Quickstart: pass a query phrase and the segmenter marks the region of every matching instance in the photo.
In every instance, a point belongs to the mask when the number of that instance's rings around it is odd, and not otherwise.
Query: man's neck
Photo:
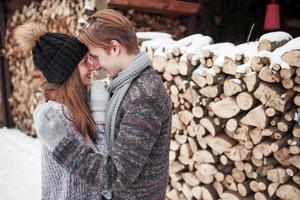
[[[139,54],[132,54],[130,55],[124,55],[123,60],[123,62],[122,67],[123,65],[122,70],[123,70],[127,68],[130,62],[132,62],[132,60]]]

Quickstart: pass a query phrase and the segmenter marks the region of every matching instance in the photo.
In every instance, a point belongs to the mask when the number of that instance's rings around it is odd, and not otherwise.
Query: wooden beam
[[[199,12],[200,8],[200,4],[198,3],[188,2],[180,0],[150,0],[152,1],[146,0],[108,0],[107,2],[109,7],[114,8],[123,8],[127,9],[132,8],[134,9],[152,13],[168,14],[181,15],[191,15],[196,14]]]
[[[9,72],[8,66],[3,55],[1,53],[0,56],[0,83],[1,97],[2,105],[1,103],[3,114],[4,126],[11,127],[13,126],[13,123],[12,118],[10,112],[10,108],[9,104],[8,99],[11,93],[11,88]],[[5,41],[5,33],[6,27],[5,20],[4,5],[4,1],[1,1],[0,4],[0,49],[3,48]]]

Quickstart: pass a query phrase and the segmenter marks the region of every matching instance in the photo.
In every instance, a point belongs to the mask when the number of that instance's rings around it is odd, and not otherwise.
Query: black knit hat
[[[87,47],[83,44],[75,37],[60,33],[47,33],[40,37],[32,51],[33,55],[33,61],[36,67],[40,69],[48,82],[60,84],[64,82],[72,73],[78,64],[88,51]]]

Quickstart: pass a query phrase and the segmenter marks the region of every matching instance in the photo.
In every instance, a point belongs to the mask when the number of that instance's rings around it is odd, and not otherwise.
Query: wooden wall
[[[250,40],[258,40],[260,36],[268,31],[263,29],[266,7],[271,0],[263,0],[265,1],[257,0],[201,0],[201,10],[198,16],[197,23],[196,32],[209,35],[217,42],[227,41],[237,44],[246,42],[252,24],[255,23],[255,25]],[[288,1],[284,0],[277,0],[280,6],[281,26],[281,30],[288,32],[294,37],[300,36],[300,15],[299,11],[300,4],[300,0],[292,0]]]

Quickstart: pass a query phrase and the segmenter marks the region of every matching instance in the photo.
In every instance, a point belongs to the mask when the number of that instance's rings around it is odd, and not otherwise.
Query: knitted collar
[[[135,79],[138,74],[151,64],[151,60],[147,53],[143,52],[140,52],[129,64],[124,70],[120,72],[116,78],[111,81],[111,84],[109,90],[110,92],[114,93],[116,89],[120,88],[123,85],[132,81]]]

